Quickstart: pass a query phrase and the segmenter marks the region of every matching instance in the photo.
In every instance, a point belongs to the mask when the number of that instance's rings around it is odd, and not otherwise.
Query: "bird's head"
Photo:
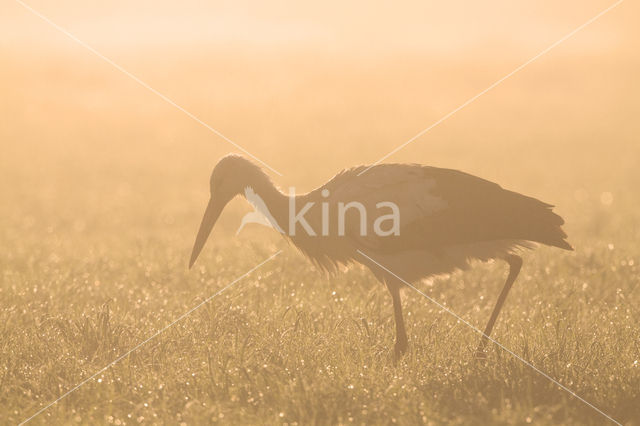
[[[240,155],[231,154],[224,157],[216,164],[211,175],[210,182],[210,199],[207,206],[198,232],[189,263],[190,269],[196,260],[223,209],[234,197],[242,192],[246,186],[260,176],[266,176],[259,167]]]

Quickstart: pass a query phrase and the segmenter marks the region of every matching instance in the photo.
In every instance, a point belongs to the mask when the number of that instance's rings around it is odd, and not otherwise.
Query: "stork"
[[[254,206],[257,199],[275,228],[323,271],[332,274],[342,265],[357,263],[365,265],[388,290],[392,298],[396,330],[395,352],[398,357],[407,351],[408,341],[403,318],[400,291],[405,285],[403,281],[414,283],[425,278],[468,269],[472,260],[502,259],[509,265],[509,272],[476,351],[476,356],[483,357],[486,343],[508,294],[522,267],[521,251],[535,247],[538,243],[573,251],[561,226],[565,221],[552,211],[553,206],[538,200],[503,188],[497,184],[460,171],[414,164],[383,164],[345,169],[319,188],[304,194],[282,193],[261,168],[242,156],[233,154],[223,157],[215,166],[210,179],[210,198],[195,241],[189,264],[190,269],[199,255],[214,225],[226,204],[237,195],[251,195]],[[364,206],[365,213],[372,213],[381,202],[398,206],[399,216],[398,232],[370,233],[362,223],[368,219],[361,209],[344,209],[350,202]],[[292,219],[301,217],[291,206],[305,205],[304,219],[309,226],[296,230],[291,229]],[[341,219],[337,216],[340,212],[347,216]]]

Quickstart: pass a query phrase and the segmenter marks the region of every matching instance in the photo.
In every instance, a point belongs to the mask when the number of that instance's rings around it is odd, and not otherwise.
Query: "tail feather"
[[[552,210],[554,206],[543,202],[534,198],[510,191],[505,191],[504,203],[501,204],[505,209],[508,217],[509,227],[511,231],[517,236],[532,241],[568,250],[574,250],[567,240],[567,235],[561,227],[565,222],[563,218],[557,214]]]

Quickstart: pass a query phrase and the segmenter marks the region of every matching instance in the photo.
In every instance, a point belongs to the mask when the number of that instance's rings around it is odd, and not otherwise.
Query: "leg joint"
[[[509,264],[511,270],[510,272],[515,274],[519,273],[520,270],[522,266],[523,262],[522,258],[519,256],[514,254],[510,254],[505,257],[505,261]]]

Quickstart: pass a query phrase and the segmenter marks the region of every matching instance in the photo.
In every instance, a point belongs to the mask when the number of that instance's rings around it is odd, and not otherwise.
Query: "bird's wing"
[[[447,209],[418,221],[407,223],[406,233],[419,233],[430,236],[428,246],[434,247],[500,240],[519,240],[532,241],[567,249],[573,249],[565,240],[566,236],[561,227],[564,223],[563,219],[552,211],[553,206],[531,197],[504,189],[497,184],[460,171],[430,167],[425,167],[424,172],[436,181],[435,193],[447,201],[448,205]],[[411,242],[420,245],[425,243]]]
[[[551,211],[552,206],[530,197],[507,190],[492,182],[459,171],[418,165],[398,164],[384,164],[375,166],[358,176],[364,167],[347,170],[339,174],[322,188],[330,190],[329,200],[346,202],[357,201],[364,205],[369,215],[384,214],[389,212],[376,208],[376,204],[387,201],[397,204],[400,214],[400,226],[399,235],[379,236],[370,229],[366,236],[361,235],[357,212],[347,215],[345,233],[362,247],[382,251],[393,251],[415,249],[426,249],[436,251],[454,245],[508,239],[535,241],[570,249],[571,247],[564,239],[567,235],[559,228],[565,221]],[[373,224],[374,218],[369,216],[368,221]]]
[[[402,164],[385,164],[376,166],[359,175],[366,168],[360,167],[347,170],[338,175],[321,188],[330,191],[328,201],[334,203],[358,203],[364,206],[367,213],[368,230],[366,235],[361,235],[359,211],[352,209],[347,210],[345,221],[345,235],[353,239],[362,247],[372,249],[380,249],[387,245],[386,238],[376,234],[373,225],[378,218],[394,213],[388,203],[393,203],[398,209],[399,216],[400,236],[402,235],[402,227],[447,209],[447,201],[435,192],[437,181],[424,174],[423,166]],[[386,232],[390,232],[393,225],[392,219],[380,222],[380,228]]]

